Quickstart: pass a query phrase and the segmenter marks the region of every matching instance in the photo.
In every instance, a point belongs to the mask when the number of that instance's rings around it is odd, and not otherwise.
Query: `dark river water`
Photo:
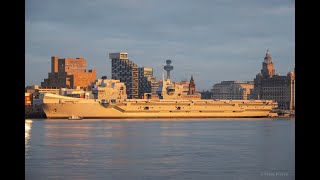
[[[268,119],[198,120],[179,121],[171,120],[136,121],[114,120],[82,120],[78,121],[29,119],[25,119],[25,178],[31,180],[45,179],[96,180],[137,180],[146,179],[165,180],[169,179],[178,180],[187,179],[200,180],[205,179],[230,180],[234,179],[253,180],[265,179],[270,180],[290,180],[295,179],[295,118],[287,119]]]

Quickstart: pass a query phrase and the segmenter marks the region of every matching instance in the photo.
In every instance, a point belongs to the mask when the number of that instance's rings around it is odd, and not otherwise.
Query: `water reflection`
[[[31,146],[29,142],[30,142],[30,137],[32,125],[33,121],[31,120],[27,120],[29,119],[25,120],[25,158],[28,159],[30,158],[29,153],[29,149],[30,151]]]
[[[40,122],[38,120],[26,121],[26,179],[138,179],[241,179],[252,180],[261,179],[261,172],[288,172],[287,176],[281,179],[294,179],[294,131],[294,125],[292,121],[271,120],[261,121],[207,121],[197,122],[193,121],[177,122],[168,121],[138,122],[132,122],[97,120],[70,121],[66,120],[47,120]],[[32,134],[32,141],[29,139]]]
[[[187,130],[186,130],[184,126],[177,127],[177,125],[176,124],[168,123],[164,122],[166,123],[162,123],[160,127],[161,131],[161,136],[164,137],[185,137],[189,135]]]

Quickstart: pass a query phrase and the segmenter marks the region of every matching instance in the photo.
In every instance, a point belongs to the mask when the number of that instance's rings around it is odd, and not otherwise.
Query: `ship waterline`
[[[67,118],[72,115],[81,116],[84,118],[93,118],[116,119],[120,118],[124,119],[139,118],[224,118],[269,117],[271,116],[272,109],[277,107],[277,103],[271,100],[161,100],[139,99],[130,99],[122,102],[114,103],[109,103],[96,99],[84,99],[67,97],[49,93],[45,93],[43,97],[43,103],[42,108],[45,113],[47,118],[51,119],[56,118]]]

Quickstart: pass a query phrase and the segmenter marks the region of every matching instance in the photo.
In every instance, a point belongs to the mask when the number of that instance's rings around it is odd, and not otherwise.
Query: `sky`
[[[252,81],[260,71],[267,49],[269,49],[277,74],[284,75],[295,68],[295,0],[197,0],[75,0],[25,0],[25,85],[41,84],[51,70],[51,56],[57,56],[61,58],[72,57],[84,57],[87,61],[87,69],[97,69],[97,79],[105,75],[111,79],[111,61],[108,56],[109,53],[124,51],[128,53],[128,58],[140,67],[149,67],[154,68],[154,74],[159,81],[166,60],[170,59],[174,68],[171,74],[171,81],[189,81],[192,74],[198,91],[210,90],[214,84],[224,81],[234,80],[239,81]]]

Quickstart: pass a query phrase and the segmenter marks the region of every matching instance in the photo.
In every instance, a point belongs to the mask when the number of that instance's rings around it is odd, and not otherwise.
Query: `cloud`
[[[140,66],[153,67],[157,78],[161,79],[162,66],[167,58],[173,60],[174,70],[171,75],[175,80],[188,79],[192,73],[198,81],[197,87],[201,89],[210,89],[213,84],[224,80],[253,80],[255,74],[261,70],[261,64],[267,48],[271,49],[271,54],[275,59],[276,70],[280,72],[287,72],[294,68],[294,1],[255,1],[251,0],[235,1],[196,1],[192,0],[176,1],[123,0],[119,1],[113,0],[108,1],[98,0],[93,1],[79,0],[64,1],[60,0],[51,1],[30,0],[26,2],[26,81],[28,85],[43,81],[50,69],[50,58],[54,55],[62,57],[85,57],[90,68],[97,68],[98,78],[103,75],[110,77],[111,63],[107,54],[112,52],[127,51],[130,59]]]

